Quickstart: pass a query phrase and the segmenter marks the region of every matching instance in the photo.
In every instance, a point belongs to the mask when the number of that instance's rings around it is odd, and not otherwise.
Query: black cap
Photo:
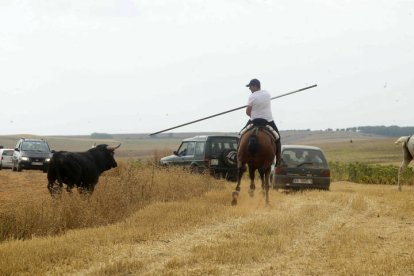
[[[253,79],[249,82],[250,83],[246,85],[246,87],[255,86],[260,87],[260,81],[257,79]]]

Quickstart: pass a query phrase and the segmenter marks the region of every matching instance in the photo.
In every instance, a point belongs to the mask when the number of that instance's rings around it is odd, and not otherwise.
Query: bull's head
[[[114,154],[116,149],[117,149],[121,146],[121,142],[118,146],[110,147],[112,146],[106,146],[106,148],[110,155],[110,168],[114,168],[117,167],[117,163],[114,158]]]
[[[113,152],[118,148],[121,146],[121,142],[118,146],[113,147],[107,146],[107,148],[108,150]]]

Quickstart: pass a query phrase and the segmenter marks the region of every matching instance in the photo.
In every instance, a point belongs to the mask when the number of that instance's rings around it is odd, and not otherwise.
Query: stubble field
[[[414,275],[414,188],[406,185],[401,193],[393,185],[368,185],[334,181],[329,192],[307,191],[294,193],[270,190],[270,205],[266,206],[259,188],[252,199],[247,193],[248,180],[243,180],[239,206],[230,206],[231,194],[235,184],[201,175],[188,174],[179,169],[163,170],[148,162],[124,162],[118,168],[103,175],[93,196],[87,200],[81,198],[75,193],[71,196],[64,195],[58,200],[51,200],[46,188],[46,175],[40,172],[26,171],[17,173],[6,170],[0,171],[0,235],[0,275],[28,274],[33,275],[53,274],[88,275],[325,275]],[[388,149],[389,143],[384,140],[374,153],[357,143],[360,160],[373,158],[378,155],[387,156],[387,151],[378,152],[378,148]],[[345,151],[343,147],[354,147],[343,141],[318,143],[327,153]],[[392,146],[394,158],[384,163],[398,163],[400,149]]]

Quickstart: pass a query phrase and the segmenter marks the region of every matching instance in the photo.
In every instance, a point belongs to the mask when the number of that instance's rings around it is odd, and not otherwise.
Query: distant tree
[[[111,139],[114,137],[110,134],[106,133],[97,133],[95,132],[91,134],[90,137],[94,139]]]

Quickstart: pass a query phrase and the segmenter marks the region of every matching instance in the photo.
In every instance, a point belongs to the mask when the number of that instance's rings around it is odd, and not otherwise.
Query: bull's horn
[[[114,147],[107,146],[107,148],[108,150],[113,151],[121,146],[121,142],[118,146]]]

